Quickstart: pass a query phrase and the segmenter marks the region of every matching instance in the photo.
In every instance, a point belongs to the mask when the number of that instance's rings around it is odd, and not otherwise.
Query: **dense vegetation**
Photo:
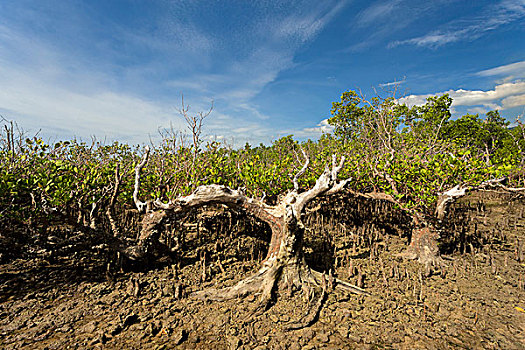
[[[335,128],[334,135],[326,134],[316,141],[299,142],[288,136],[275,141],[269,146],[261,145],[254,147],[248,144],[244,148],[236,149],[217,142],[202,143],[197,133],[191,143],[179,134],[168,133],[161,144],[153,145],[149,164],[144,170],[141,195],[165,200],[190,193],[201,184],[222,184],[235,188],[244,188],[249,197],[265,197],[270,203],[293,186],[292,179],[304,161],[300,148],[304,149],[310,158],[310,170],[299,180],[302,187],[313,185],[333,153],[346,156],[347,162],[340,176],[351,179],[350,188],[364,192],[376,191],[390,193],[404,206],[428,212],[432,210],[438,193],[457,184],[476,184],[489,179],[507,177],[510,185],[523,186],[525,181],[525,127],[519,120],[513,127],[496,111],[491,111],[483,118],[478,115],[465,115],[455,120],[451,118],[450,108],[452,101],[449,95],[430,97],[425,105],[409,108],[393,98],[365,100],[352,90],[342,93],[340,101],[334,102],[329,121]],[[116,183],[120,183],[114,207],[116,211],[133,207],[132,197],[135,166],[140,159],[142,147],[117,143],[105,145],[95,141],[89,144],[75,140],[48,144],[38,136],[28,138],[12,123],[4,119],[0,149],[0,224],[5,228],[22,226],[34,229],[56,216],[83,224],[107,223],[105,214]],[[118,182],[115,177],[116,167],[120,169]]]

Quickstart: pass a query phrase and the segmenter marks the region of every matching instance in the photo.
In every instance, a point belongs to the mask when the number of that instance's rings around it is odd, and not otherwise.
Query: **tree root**
[[[439,255],[429,254],[425,248],[423,253],[417,253],[414,248],[409,247],[406,251],[400,253],[396,256],[409,260],[416,260],[425,266],[425,275],[429,276],[432,275],[433,271],[439,270],[441,268],[446,265],[443,258]]]
[[[323,273],[322,278],[322,287],[321,294],[316,303],[310,307],[305,315],[298,321],[290,323],[284,328],[285,331],[296,330],[308,327],[315,323],[318,318],[324,302],[326,300],[327,292],[327,285],[325,277]]]
[[[309,285],[313,284],[318,287],[321,287],[321,293],[316,303],[311,305],[305,315],[300,320],[291,323],[284,328],[286,331],[302,329],[311,326],[318,319],[320,312],[329,292],[338,289],[344,291],[362,295],[371,295],[364,290],[345,281],[334,278],[330,274],[327,279],[326,274],[311,270],[307,267],[303,273],[307,275],[302,278],[307,281],[307,285],[303,287],[307,290],[311,289]]]
[[[224,301],[246,296],[250,294],[260,294],[258,310],[260,314],[268,309],[273,299],[273,293],[277,286],[278,282],[282,279],[285,285],[298,287],[303,290],[306,295],[315,294],[312,287],[321,288],[321,292],[317,302],[311,305],[305,315],[300,320],[285,327],[286,330],[294,330],[304,328],[313,324],[318,318],[324,302],[329,292],[336,289],[356,294],[371,295],[366,291],[345,281],[334,278],[331,275],[327,277],[323,274],[319,272],[311,270],[304,262],[300,263],[296,261],[289,264],[285,264],[274,260],[273,262],[266,262],[258,272],[251,276],[238,282],[233,286],[220,289],[216,289],[212,288],[195,292],[190,296],[198,299],[218,301]]]
[[[261,304],[268,305],[272,297],[272,293],[283,267],[278,264],[264,266],[255,274],[238,282],[236,285],[220,289],[216,289],[212,288],[200,291],[194,292],[191,296],[196,298],[205,300],[224,301],[246,296],[246,295],[260,293],[261,297]]]
[[[334,288],[338,290],[360,295],[371,295],[370,293],[365,290],[347,282],[339,279],[335,278],[333,282],[334,284]],[[319,281],[322,281],[323,275],[322,273],[312,270],[310,270],[310,272],[313,276],[312,277],[316,278],[312,281],[315,285],[319,286]]]
[[[413,231],[412,241],[407,250],[397,255],[400,257],[411,260],[417,259],[419,262],[425,265],[427,275],[431,274],[434,267],[441,267],[443,264],[443,260],[440,256],[437,240],[439,236],[436,230],[430,227],[421,227]]]

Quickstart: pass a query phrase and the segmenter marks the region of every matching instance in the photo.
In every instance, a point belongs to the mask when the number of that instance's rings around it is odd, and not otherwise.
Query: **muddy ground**
[[[190,293],[204,288],[228,286],[256,271],[265,251],[269,237],[264,227],[225,210],[207,209],[181,221],[181,225],[169,228],[164,238],[174,251],[170,259],[141,266],[126,263],[121,267],[101,239],[93,244],[79,244],[94,232],[67,226],[47,229],[44,248],[20,258],[12,258],[0,265],[0,347],[6,349],[195,349],[355,349],[525,349],[525,262],[522,257],[525,238],[525,200],[511,196],[484,192],[468,196],[455,205],[442,236],[444,266],[427,276],[423,265],[396,257],[407,246],[406,227],[403,217],[387,204],[372,204],[362,199],[340,197],[312,204],[306,220],[310,229],[306,237],[305,248],[307,262],[318,270],[334,269],[335,276],[362,285],[372,296],[364,296],[335,292],[329,294],[315,323],[305,329],[286,331],[287,325],[304,317],[309,305],[316,303],[319,295],[307,296],[298,291],[278,290],[276,301],[267,311],[259,310],[256,295],[225,302],[204,301],[192,298]]]

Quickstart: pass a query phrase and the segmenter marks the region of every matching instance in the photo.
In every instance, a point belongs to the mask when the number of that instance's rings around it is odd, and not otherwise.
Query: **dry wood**
[[[525,193],[525,188],[510,188],[503,185],[504,181],[506,181],[506,178],[495,179],[486,181],[477,186],[465,186],[457,185],[450,189],[444,192],[439,195],[435,213],[438,219],[442,220],[446,217],[449,207],[453,203],[458,199],[464,196],[473,191],[480,190],[500,189],[507,192],[520,193]]]

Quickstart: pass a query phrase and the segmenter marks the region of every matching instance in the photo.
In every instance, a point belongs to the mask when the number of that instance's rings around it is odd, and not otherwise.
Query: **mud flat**
[[[306,219],[310,230],[306,239],[306,258],[311,266],[319,270],[333,269],[333,275],[365,287],[372,296],[359,296],[337,292],[329,293],[314,325],[298,330],[286,330],[288,325],[302,318],[308,305],[317,302],[318,295],[305,295],[300,291],[283,291],[268,310],[259,310],[256,296],[222,302],[201,301],[190,297],[191,293],[206,288],[232,285],[257,268],[268,246],[268,235],[264,228],[249,220],[240,220],[234,212],[204,209],[184,222],[184,243],[171,259],[146,266],[124,266],[124,272],[107,266],[111,255],[99,241],[79,249],[65,249],[90,234],[65,226],[53,233],[62,253],[47,256],[43,253],[12,258],[0,266],[0,346],[6,349],[64,349],[68,348],[119,349],[211,349],[338,349],[342,348],[359,349],[391,348],[396,349],[525,349],[525,263],[523,259],[525,242],[525,201],[521,198],[482,191],[465,197],[455,204],[441,234],[444,265],[429,276],[421,264],[396,257],[407,247],[403,217],[387,204],[376,208],[365,202],[354,203],[343,197],[312,204]],[[372,218],[372,213],[382,213],[380,220]]]

